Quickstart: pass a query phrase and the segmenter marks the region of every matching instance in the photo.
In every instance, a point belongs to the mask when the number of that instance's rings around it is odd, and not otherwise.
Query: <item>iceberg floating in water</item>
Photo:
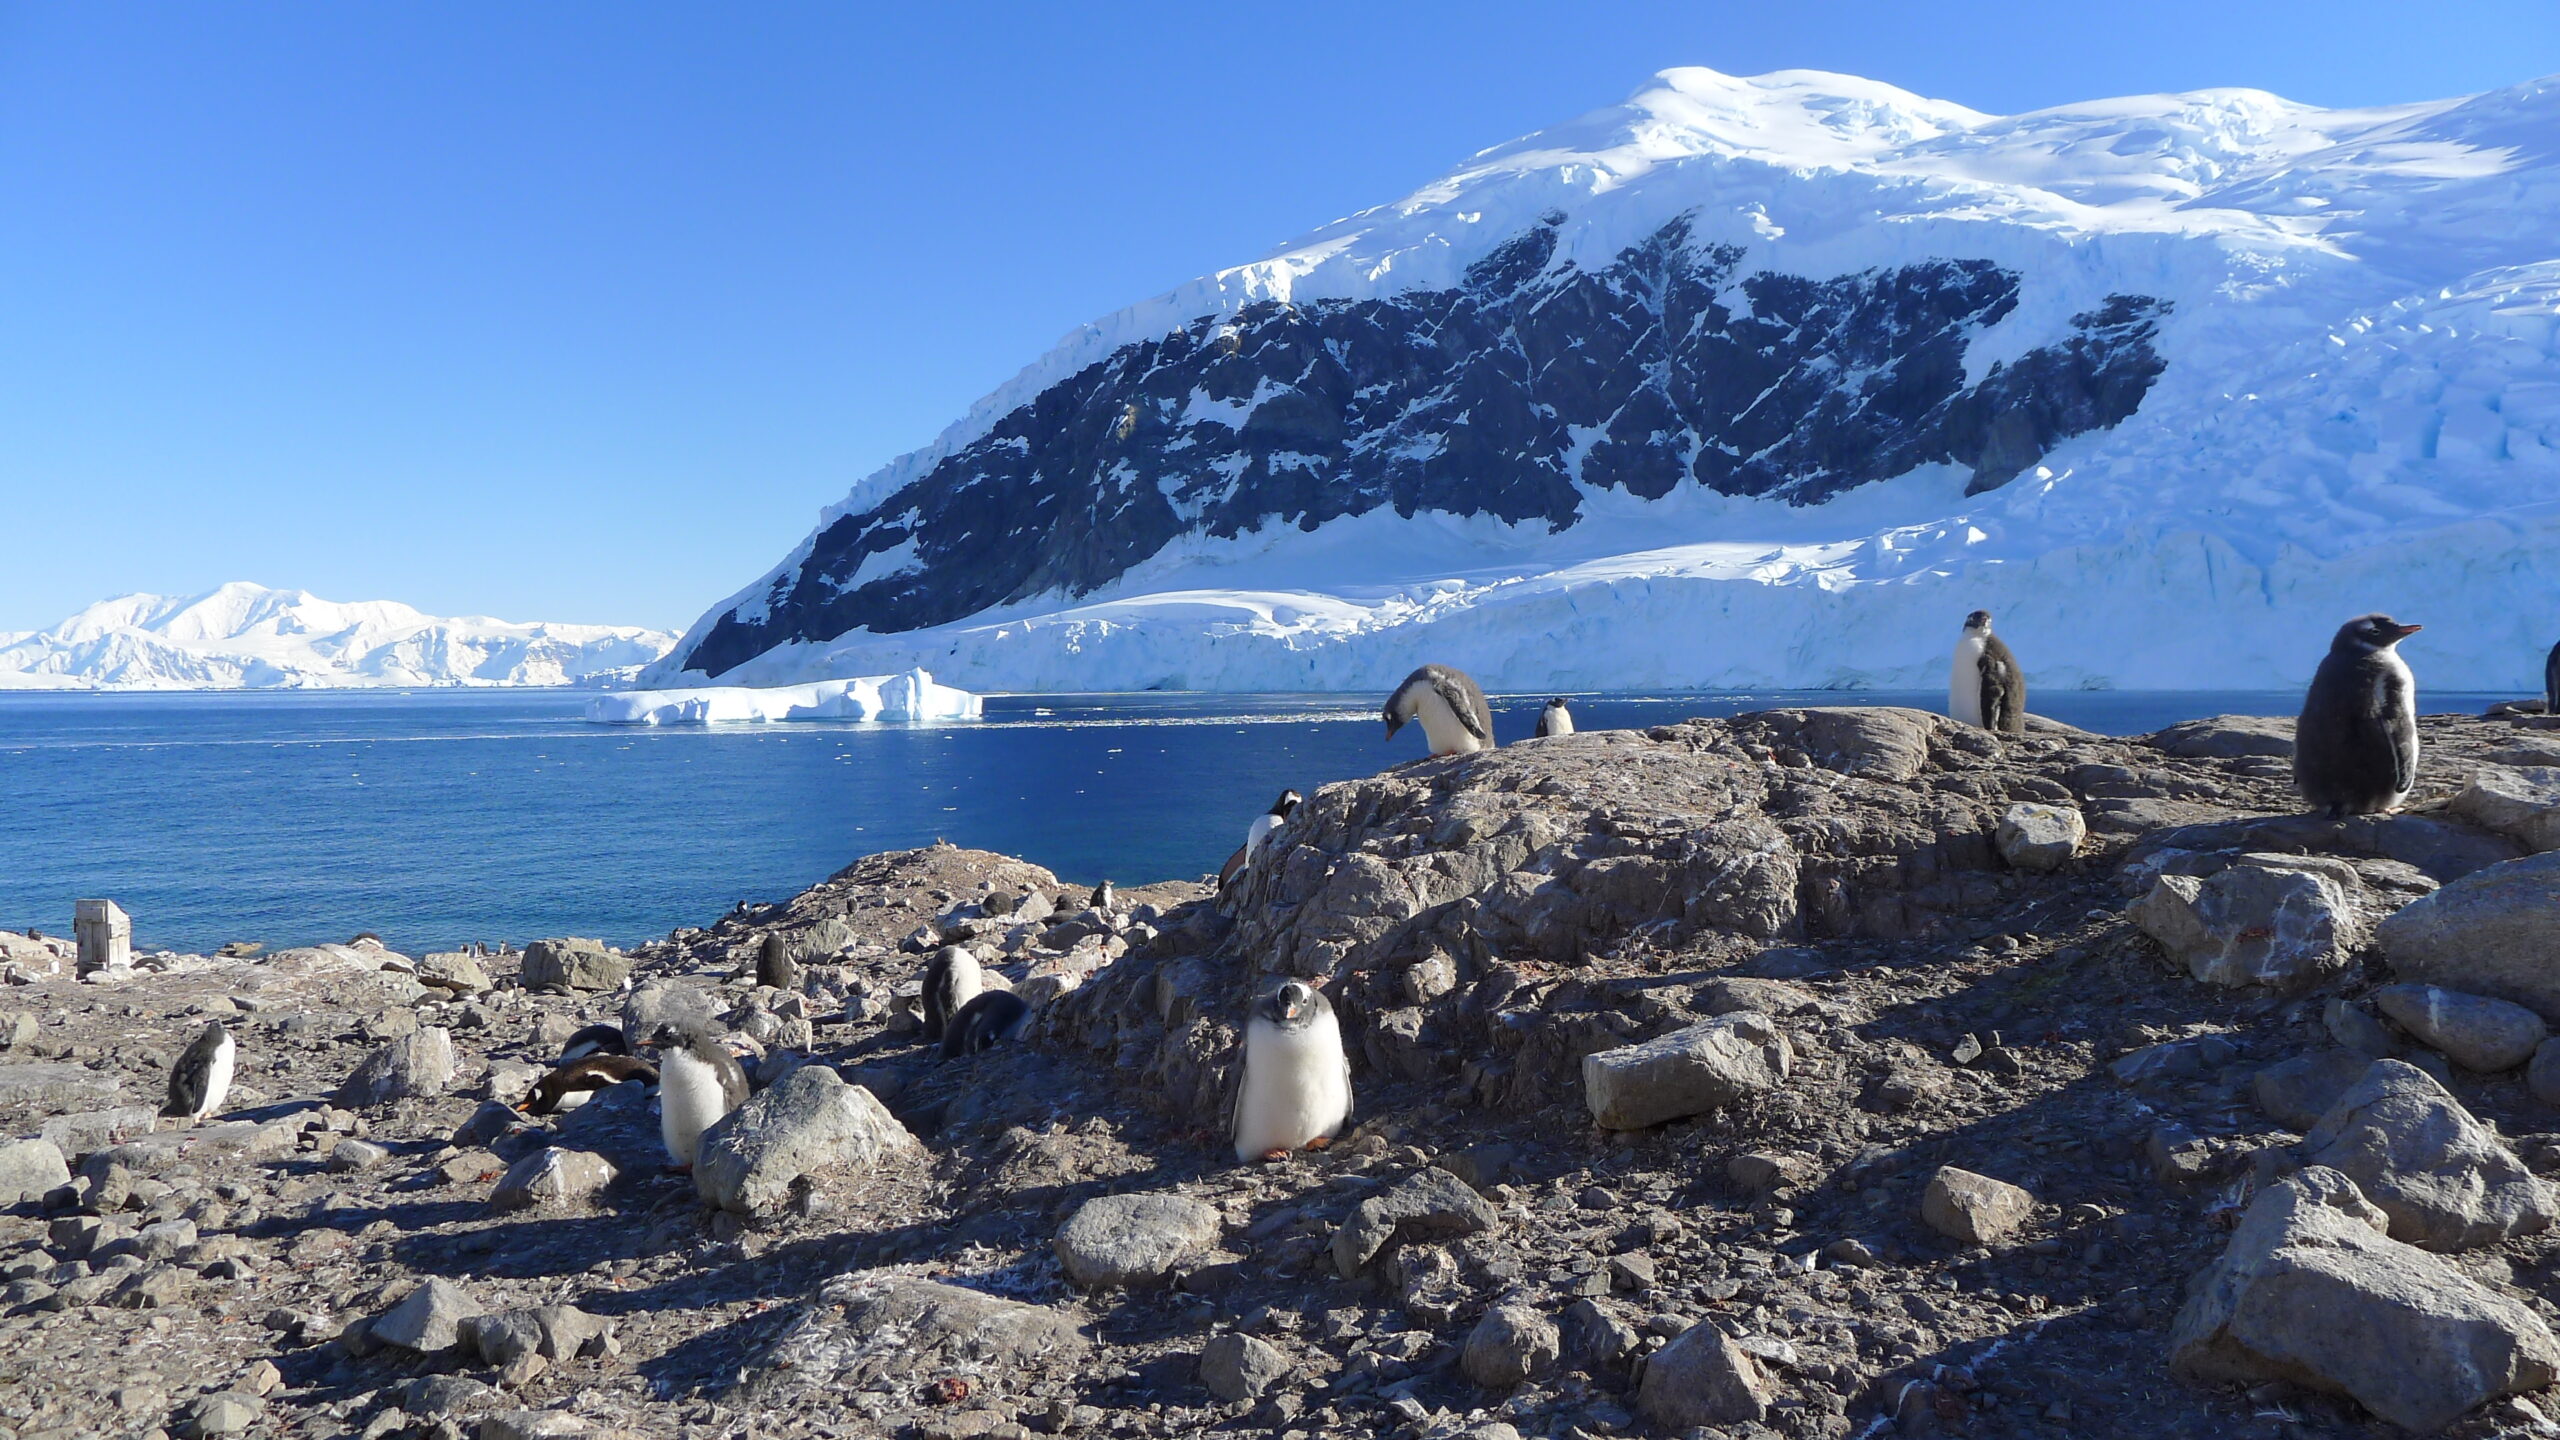
[[[978,719],[982,712],[982,699],[974,693],[936,683],[929,672],[920,668],[898,674],[837,679],[779,687],[721,687],[632,691],[604,695],[588,702],[586,719],[595,723],[659,725],[834,719],[898,721]]]

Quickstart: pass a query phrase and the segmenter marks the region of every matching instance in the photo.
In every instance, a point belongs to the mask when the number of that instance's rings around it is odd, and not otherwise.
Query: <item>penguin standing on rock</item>
[[[1348,1120],[1352,1103],[1349,1066],[1337,1016],[1322,993],[1301,980],[1289,979],[1258,1000],[1245,1030],[1243,1066],[1232,1115],[1231,1134],[1239,1161],[1284,1159],[1293,1149],[1323,1149]]]
[[[1420,721],[1433,757],[1470,753],[1494,748],[1492,717],[1484,692],[1468,674],[1450,667],[1427,663],[1410,674],[1389,697],[1382,712],[1389,740],[1408,721]]]
[[[2022,671],[2013,653],[1992,631],[1992,618],[1988,611],[1977,610],[1968,615],[1951,665],[1948,714],[1958,721],[2003,733],[2023,734],[2026,727],[2026,687]]]
[[[658,1069],[644,1060],[624,1054],[596,1054],[559,1066],[537,1082],[525,1101],[516,1107],[521,1113],[542,1116],[579,1108],[597,1095],[636,1078],[654,1087],[659,1081]]]
[[[922,1035],[926,1041],[941,1041],[958,1015],[983,990],[983,976],[975,955],[964,945],[948,945],[938,951],[925,968],[921,997]]]
[[[1304,801],[1299,791],[1285,790],[1265,814],[1256,817],[1249,829],[1246,842],[1223,866],[1218,877],[1218,889],[1222,892],[1255,863],[1260,848]]]
[[[662,1139],[674,1169],[690,1171],[697,1157],[702,1133],[749,1097],[749,1082],[736,1057],[706,1030],[679,1032],[672,1027],[661,1027],[658,1039]]]
[[[234,1075],[237,1042],[218,1020],[209,1022],[172,1066],[167,1099],[160,1114],[192,1126],[220,1110]]]
[[[758,984],[788,991],[798,988],[801,973],[800,966],[792,956],[788,945],[779,932],[767,932],[760,945],[757,963]]]
[[[1017,1042],[1027,1031],[1034,1011],[1027,1002],[1006,989],[981,993],[964,1005],[953,1019],[942,1043],[939,1057],[946,1060],[987,1050],[999,1043]]]
[[[2547,656],[2544,674],[2546,706],[2545,714],[2560,715],[2560,644],[2555,644]]]
[[[1535,735],[1540,738],[1575,734],[1574,724],[1566,698],[1550,698],[1542,709],[1536,724]]]
[[[2297,724],[2294,774],[2297,787],[2310,804],[2332,819],[2395,810],[2415,784],[2419,757],[2414,676],[2395,645],[2421,628],[2377,613],[2351,619],[2338,631],[2309,688]]]
[[[1108,912],[1116,906],[1116,891],[1112,880],[1106,878],[1092,891],[1089,908],[1098,912]]]

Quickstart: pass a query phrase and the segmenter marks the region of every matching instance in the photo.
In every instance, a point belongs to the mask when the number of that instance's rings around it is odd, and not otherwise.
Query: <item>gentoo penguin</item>
[[[547,1115],[578,1108],[605,1091],[635,1078],[653,1086],[660,1080],[657,1068],[646,1061],[623,1054],[594,1054],[554,1069],[537,1082],[526,1100],[515,1108],[530,1115]]]
[[[749,1097],[749,1082],[736,1057],[705,1029],[681,1033],[664,1026],[659,1033],[661,1136],[674,1168],[689,1171],[695,1163],[702,1133]]]
[[[2546,659],[2545,675],[2546,714],[2560,715],[2560,644],[2555,644]]]
[[[921,1001],[923,1021],[922,1037],[929,1042],[944,1039],[953,1021],[983,989],[982,971],[974,954],[965,946],[949,945],[937,952],[925,968]]]
[[[778,932],[768,932],[761,942],[757,963],[757,980],[760,985],[786,990],[796,989],[800,980],[800,965],[792,958],[787,944]]]
[[[1092,892],[1089,908],[1099,912],[1106,912],[1114,908],[1116,901],[1116,892],[1112,881],[1106,877]]]
[[[1574,726],[1567,700],[1561,697],[1549,699],[1543,707],[1536,724],[1535,735],[1541,738],[1574,734]]]
[[[1231,1130],[1239,1161],[1281,1159],[1297,1148],[1323,1148],[1348,1120],[1352,1099],[1348,1061],[1336,1015],[1322,993],[1300,980],[1290,979],[1258,1000],[1245,1031],[1243,1071],[1237,1092]]]
[[[1471,677],[1451,667],[1427,663],[1410,674],[1389,697],[1382,712],[1389,739],[1408,721],[1420,720],[1433,756],[1470,753],[1494,747],[1492,717],[1483,691]]]
[[[2297,725],[2294,774],[2297,787],[2310,803],[2333,820],[2349,815],[2386,812],[2398,806],[2415,783],[2419,754],[2414,676],[2395,648],[2399,641],[2420,629],[2377,613],[2351,619],[2338,631],[2309,688]]]
[[[1223,865],[1218,878],[1218,889],[1223,892],[1237,876],[1256,862],[1259,850],[1274,832],[1287,821],[1304,800],[1298,791],[1285,790],[1268,812],[1256,817],[1249,829],[1246,843]]]
[[[220,1110],[234,1075],[237,1043],[220,1021],[209,1022],[178,1058],[171,1070],[167,1100],[160,1115],[181,1120],[190,1127]]]
[[[565,1043],[557,1063],[564,1066],[593,1055],[629,1056],[630,1046],[626,1034],[619,1026],[608,1023],[599,1023],[587,1026],[572,1034]]]
[[[940,1058],[948,1059],[989,1049],[999,1042],[1018,1041],[1027,1030],[1033,1013],[1027,1001],[1005,989],[978,994],[959,1010],[942,1041]]]
[[[1976,610],[1967,617],[1962,635],[1956,646],[1950,676],[1948,715],[1962,722],[2009,734],[2024,734],[2026,714],[2026,690],[2023,673],[2010,649],[1992,631],[1992,619],[1988,611]]]

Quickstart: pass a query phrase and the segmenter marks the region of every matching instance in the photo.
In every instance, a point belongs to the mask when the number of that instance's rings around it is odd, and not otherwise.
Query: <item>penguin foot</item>
[[[1289,1158],[1290,1152],[1287,1148],[1277,1148],[1265,1152],[1261,1157],[1263,1162],[1268,1163],[1285,1161]]]
[[[1333,1137],[1327,1136],[1318,1136],[1307,1142],[1306,1148],[1315,1151],[1321,1151],[1329,1148],[1333,1141]]]

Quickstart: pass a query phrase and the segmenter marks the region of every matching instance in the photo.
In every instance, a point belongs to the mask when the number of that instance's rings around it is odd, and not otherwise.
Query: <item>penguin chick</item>
[[[1243,1069],[1232,1113],[1231,1134],[1239,1161],[1281,1159],[1297,1148],[1323,1148],[1348,1120],[1352,1103],[1349,1067],[1337,1016],[1323,994],[1305,983],[1292,978],[1258,999],[1245,1031]]]
[[[673,1167],[690,1171],[696,1159],[702,1133],[746,1100],[750,1087],[737,1058],[705,1029],[681,1034],[669,1026],[659,1031],[661,1135]]]
[[[924,971],[921,1005],[923,1020],[922,1037],[928,1041],[943,1041],[957,1015],[984,989],[982,972],[974,953],[962,945],[948,945],[936,953]]]
[[[608,1023],[599,1023],[587,1026],[572,1034],[564,1044],[557,1064],[564,1066],[592,1055],[629,1056],[631,1049],[627,1036],[619,1026]]]
[[[1001,1042],[1017,1042],[1027,1030],[1033,1013],[1027,1001],[1007,990],[994,990],[975,996],[958,1012],[942,1042],[940,1057],[945,1060],[986,1050]]]
[[[578,1108],[605,1091],[634,1079],[653,1086],[659,1082],[659,1069],[644,1060],[623,1054],[594,1054],[553,1069],[537,1082],[526,1099],[515,1108],[528,1115],[548,1115]]]
[[[1098,912],[1107,912],[1114,908],[1116,901],[1116,892],[1112,881],[1106,877],[1092,892],[1089,908]]]
[[[2416,683],[2395,645],[2422,627],[2396,622],[2387,615],[2370,614],[2348,621],[2337,633],[2310,686],[2297,725],[2294,776],[2297,787],[2310,804],[2332,819],[2393,810],[2415,784],[2419,755],[2416,721]]]
[[[1450,667],[1427,663],[1410,674],[1389,697],[1382,712],[1389,740],[1407,721],[1420,721],[1433,757],[1494,749],[1492,718],[1484,692],[1469,675]]]
[[[758,984],[788,991],[798,988],[801,971],[798,962],[792,958],[787,944],[778,932],[767,932],[761,941],[757,963]]]
[[[167,1099],[160,1114],[192,1126],[221,1109],[234,1074],[237,1047],[234,1038],[219,1021],[209,1022],[172,1065]]]
[[[1561,697],[1549,699],[1540,712],[1534,734],[1540,738],[1569,735],[1576,732],[1567,700]]]
[[[1970,612],[1955,650],[1950,673],[1948,715],[1961,722],[2004,733],[2024,734],[2026,715],[2026,688],[2022,671],[2013,653],[1992,630],[1992,616],[1985,610]]]

